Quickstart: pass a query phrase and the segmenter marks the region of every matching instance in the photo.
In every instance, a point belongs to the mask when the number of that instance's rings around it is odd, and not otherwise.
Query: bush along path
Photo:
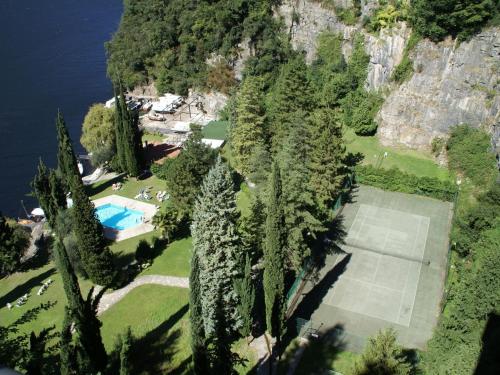
[[[99,303],[97,315],[100,315],[127,295],[131,291],[137,287],[144,285],[152,284],[164,286],[184,288],[189,288],[189,279],[186,277],[179,277],[159,275],[145,275],[140,277],[139,277],[124,287],[103,295]],[[94,295],[98,294],[102,287],[96,286],[94,291]]]

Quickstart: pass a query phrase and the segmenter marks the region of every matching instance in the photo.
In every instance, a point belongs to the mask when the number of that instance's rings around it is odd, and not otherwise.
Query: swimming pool
[[[144,212],[138,210],[134,210],[121,206],[109,203],[103,205],[96,208],[96,213],[99,220],[104,226],[115,229],[120,230],[131,228],[138,225],[142,224],[143,220]]]

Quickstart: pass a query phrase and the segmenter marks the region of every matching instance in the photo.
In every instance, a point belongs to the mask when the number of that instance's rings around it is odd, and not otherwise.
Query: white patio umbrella
[[[31,215],[36,216],[45,216],[44,211],[40,208],[36,208],[31,211]]]

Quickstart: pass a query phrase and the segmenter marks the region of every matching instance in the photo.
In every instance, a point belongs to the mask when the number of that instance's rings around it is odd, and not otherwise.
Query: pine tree
[[[58,170],[66,187],[71,189],[73,183],[81,183],[80,174],[78,167],[77,161],[69,134],[63,117],[60,111],[57,113],[56,124],[58,144],[58,152],[57,156],[58,164]]]
[[[276,83],[268,98],[268,111],[270,123],[270,130],[272,137],[272,145],[274,152],[279,150],[289,130],[290,125],[296,116],[296,111],[303,111],[308,112],[312,106],[313,97],[310,86],[308,74],[308,69],[303,54],[298,54],[284,65]]]
[[[310,245],[316,234],[324,230],[321,221],[315,217],[315,205],[314,196],[308,185],[310,179],[307,143],[308,139],[304,116],[300,116],[292,123],[290,131],[278,156],[281,171],[283,209],[286,227],[286,245],[285,256],[291,268],[299,272],[305,259],[311,254]]]
[[[194,372],[198,375],[203,375],[207,373],[209,364],[203,319],[202,309],[201,305],[202,301],[200,282],[199,278],[200,268],[198,256],[196,252],[194,252],[191,261],[191,268],[189,284],[190,288],[190,314],[191,348],[193,355]]]
[[[285,221],[284,216],[283,209],[280,171],[278,165],[274,163],[270,179],[268,195],[269,193],[269,198],[265,232],[264,259],[264,275],[263,279],[266,311],[266,317],[267,329],[270,334],[277,339],[277,344],[279,348],[285,327],[286,302],[285,291],[285,262],[284,249],[285,245],[284,232]]]
[[[64,289],[67,299],[69,316],[73,323],[78,334],[76,338],[77,357],[76,361],[81,370],[83,367],[87,368],[94,374],[105,369],[107,362],[107,355],[102,340],[100,330],[101,323],[96,316],[97,305],[99,298],[92,300],[93,287],[90,291],[86,302],[82,297],[77,278],[74,272],[63,244],[59,239],[56,239],[54,250],[55,254],[57,267],[62,279]]]
[[[233,279],[238,274],[237,263],[239,253],[241,249],[241,243],[237,230],[238,210],[236,206],[236,197],[232,177],[228,168],[219,158],[205,179],[200,194],[196,203],[193,217],[192,230],[194,252],[197,254],[200,267],[199,276],[201,295],[201,302],[206,337],[211,338],[218,332],[218,328],[222,323],[226,326],[229,332],[235,332],[241,327],[241,319],[238,313],[238,297],[234,289]],[[222,306],[223,312],[217,312],[217,306]],[[218,298],[223,298],[225,303],[219,303]]]
[[[130,360],[130,355],[133,338],[132,333],[130,327],[128,327],[124,336],[120,338],[121,342],[120,355],[120,375],[129,375],[132,373],[130,369],[131,365]]]
[[[264,125],[265,115],[263,107],[263,99],[260,86],[262,86],[258,78],[248,77],[244,82],[238,95],[236,103],[236,118],[230,132],[231,142],[231,148],[233,155],[236,169],[247,177],[252,170],[250,160],[257,146],[264,147],[265,139],[265,134]]]
[[[370,338],[359,362],[356,363],[352,372],[355,375],[408,375],[414,372],[405,355],[402,348],[396,342],[396,333],[392,328],[381,332],[375,337]]]
[[[102,226],[96,216],[94,207],[85,192],[83,184],[74,184],[73,195],[73,216],[74,230],[78,245],[79,256],[86,274],[90,277],[92,281],[100,285],[110,285],[115,275],[115,271],[111,252],[107,246],[104,236]]]
[[[41,159],[40,158],[36,176],[35,176],[31,185],[42,209],[52,229],[56,229],[56,219],[60,210],[66,209],[66,199],[61,182],[53,170],[49,171]]]
[[[244,268],[242,278],[236,281],[236,289],[239,296],[240,302],[238,307],[240,315],[242,318],[242,325],[240,332],[242,336],[247,337],[251,334],[253,321],[253,311],[255,300],[255,290],[252,279],[251,268],[251,261],[248,252],[245,257]]]
[[[318,109],[310,115],[309,124],[310,155],[309,166],[310,173],[309,186],[314,194],[317,203],[324,216],[328,214],[331,205],[337,198],[342,190],[342,186],[348,171],[345,165],[345,157],[346,153],[343,141],[341,124],[336,120],[335,115],[332,110],[324,109]]]

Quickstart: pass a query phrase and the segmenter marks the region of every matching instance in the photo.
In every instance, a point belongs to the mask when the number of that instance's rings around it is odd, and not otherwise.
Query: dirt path
[[[152,284],[157,285],[176,287],[185,288],[189,288],[189,279],[186,277],[180,277],[157,275],[146,275],[137,278],[129,284],[122,288],[103,295],[99,303],[97,315],[100,315],[127,295],[130,291],[139,286]],[[99,292],[103,287],[96,287],[95,294]]]

